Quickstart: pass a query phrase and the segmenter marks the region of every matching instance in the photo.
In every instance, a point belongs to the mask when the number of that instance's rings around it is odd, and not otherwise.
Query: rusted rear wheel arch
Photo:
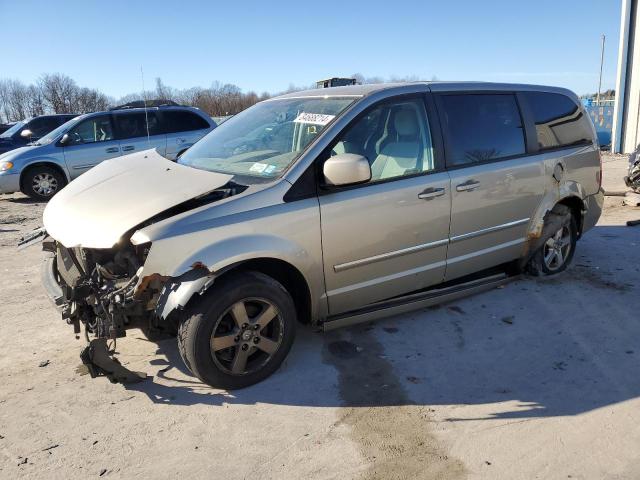
[[[582,232],[585,208],[583,200],[576,196],[571,196],[563,199],[558,202],[558,204],[564,205],[570,208],[573,216],[575,220],[577,228],[578,238],[581,236]]]

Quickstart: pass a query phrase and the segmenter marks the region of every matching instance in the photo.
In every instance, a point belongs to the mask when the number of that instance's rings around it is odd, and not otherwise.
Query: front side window
[[[538,146],[541,151],[562,147],[584,144],[592,142],[592,134],[589,121],[577,104],[565,95],[553,93],[539,92],[523,92],[522,94],[526,100],[532,113],[534,119]]]
[[[8,129],[1,134],[0,133],[0,138],[8,138],[12,137],[15,133],[19,131],[26,125],[26,121],[21,121],[17,122]]]
[[[356,99],[351,97],[300,97],[275,99],[258,103],[221,124],[180,157],[179,163],[200,169],[234,175],[265,178],[274,178],[280,176],[299,156],[308,145],[338,116]]]
[[[100,115],[80,122],[68,132],[70,139],[67,145],[85,144],[113,140],[114,138],[113,132],[109,115]]]
[[[504,158],[526,153],[524,131],[517,103],[514,94],[447,94],[440,97],[443,110],[444,128],[447,134],[447,166],[459,166]]]
[[[147,137],[147,134],[151,136],[156,135],[160,133],[159,123],[155,111],[147,111],[149,112],[119,113],[114,116],[118,132],[118,138],[123,139],[127,139],[141,137]],[[147,131],[147,122],[148,124],[148,134]]]
[[[374,107],[361,116],[340,135],[332,149],[331,154],[351,153],[366,157],[371,167],[372,175],[371,182],[374,182],[426,172],[434,169],[434,155],[430,132],[424,105],[422,98],[391,102],[386,102]]]

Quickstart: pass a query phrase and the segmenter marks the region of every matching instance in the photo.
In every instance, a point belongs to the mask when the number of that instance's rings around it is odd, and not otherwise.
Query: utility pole
[[[601,86],[602,82],[603,64],[604,58],[605,40],[606,38],[604,34],[601,37],[601,51],[600,68],[599,81],[596,101],[596,105],[600,106]]]

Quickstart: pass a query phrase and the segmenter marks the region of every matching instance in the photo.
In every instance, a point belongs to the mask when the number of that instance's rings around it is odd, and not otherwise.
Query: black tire
[[[239,272],[220,279],[202,298],[198,298],[188,306],[184,321],[179,326],[177,339],[179,352],[188,369],[203,382],[215,388],[238,389],[252,385],[268,377],[278,369],[289,352],[295,336],[296,310],[291,296],[281,284],[269,276],[256,272]],[[230,346],[214,350],[214,338],[218,339],[224,344],[234,341]],[[237,307],[247,315],[246,322],[238,321]],[[246,365],[241,369],[241,357],[245,358]],[[260,320],[268,317],[271,313],[275,314],[271,320]],[[257,321],[265,324],[256,326]]]
[[[576,220],[573,215],[570,208],[564,205],[558,204],[546,215],[541,237],[542,242],[531,257],[527,265],[527,272],[535,276],[543,276],[556,274],[565,270],[571,262],[575,251],[578,233]]]
[[[25,194],[34,199],[42,201],[46,201],[53,197],[59,191],[65,186],[67,182],[65,177],[57,169],[43,165],[32,167],[27,169],[22,178],[21,185],[21,191]]]

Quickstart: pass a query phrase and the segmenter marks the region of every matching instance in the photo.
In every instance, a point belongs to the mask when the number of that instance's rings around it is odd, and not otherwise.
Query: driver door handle
[[[459,192],[467,191],[471,191],[478,187],[480,183],[481,182],[471,179],[463,183],[456,186],[456,190]]]
[[[420,193],[418,194],[418,198],[421,199],[426,200],[430,200],[437,197],[442,196],[446,193],[444,188],[437,188],[429,187],[424,190]]]
[[[119,148],[117,147],[110,147],[105,149],[106,153],[114,153],[119,151]]]

